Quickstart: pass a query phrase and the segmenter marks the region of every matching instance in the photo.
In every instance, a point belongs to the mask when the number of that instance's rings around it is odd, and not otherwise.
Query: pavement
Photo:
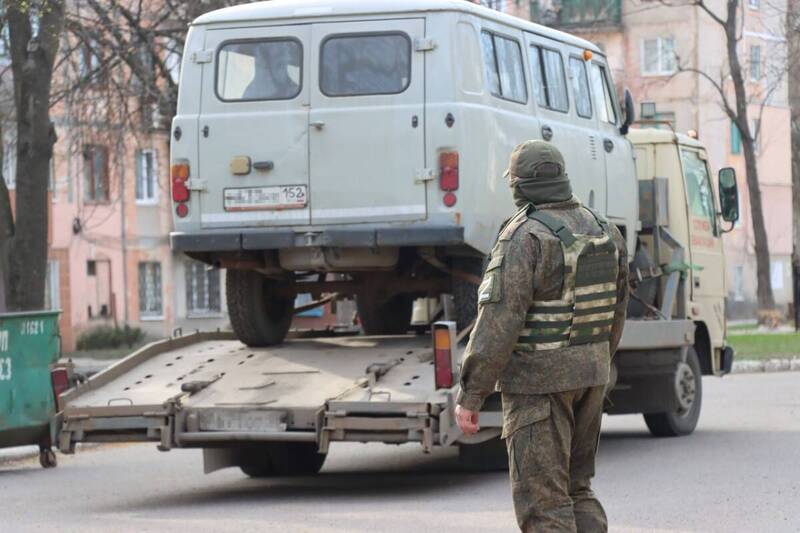
[[[322,473],[318,477],[250,480],[234,468],[204,476],[200,451],[183,449],[161,454],[153,445],[104,445],[59,458],[60,467],[43,471],[34,457],[0,464],[0,530],[11,533],[39,531],[80,532],[350,532],[503,532],[516,531],[506,473],[467,474],[458,470],[455,450],[444,449],[425,456],[417,445],[347,444],[334,444]],[[697,432],[690,436],[672,439],[650,438],[640,416],[607,417],[604,424],[595,487],[607,510],[612,532],[800,532],[800,374],[788,373],[737,375],[704,379],[704,406]]]

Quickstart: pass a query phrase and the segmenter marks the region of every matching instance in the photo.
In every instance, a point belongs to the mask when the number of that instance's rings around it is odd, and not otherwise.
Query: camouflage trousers
[[[541,395],[502,394],[504,421],[503,437],[507,443],[514,507],[520,529],[524,532],[607,532],[608,526],[604,509],[591,490],[591,480],[595,472],[595,458],[600,429],[605,387],[601,386]]]

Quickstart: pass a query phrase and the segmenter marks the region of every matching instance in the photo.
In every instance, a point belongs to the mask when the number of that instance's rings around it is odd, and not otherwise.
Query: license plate
[[[199,412],[199,425],[201,430],[208,431],[226,431],[267,432],[284,431],[287,425],[283,423],[284,413],[279,411],[249,411],[227,410],[210,410]]]
[[[278,210],[304,208],[307,204],[307,185],[289,185],[287,186],[253,187],[247,188],[233,188],[224,190],[224,207],[226,211]]]

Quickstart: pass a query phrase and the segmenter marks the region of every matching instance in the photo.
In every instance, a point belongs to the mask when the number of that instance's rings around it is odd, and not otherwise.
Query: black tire
[[[504,471],[508,469],[508,455],[505,441],[499,437],[494,438],[477,444],[459,444],[459,463],[462,469],[470,471],[480,472],[493,471]]]
[[[452,291],[454,308],[457,327],[458,331],[462,330],[475,320],[477,316],[478,299],[478,285],[457,276],[453,276],[452,281]],[[453,260],[453,268],[457,270],[480,278],[483,274],[485,263],[485,259],[469,257],[460,257]]]
[[[279,281],[270,279],[255,271],[228,269],[226,276],[226,290],[228,310],[232,327],[240,341],[252,347],[276,345],[282,342],[286,336],[291,324],[294,308],[294,296],[289,292],[278,291]]]
[[[695,430],[700,415],[702,403],[702,374],[698,356],[694,348],[689,348],[686,363],[679,363],[675,376],[675,391],[677,408],[672,412],[649,414],[643,415],[647,426],[653,436],[660,437],[672,437],[689,435]],[[682,389],[680,395],[678,389]]]
[[[254,478],[304,476],[316,475],[320,470],[326,458],[326,454],[320,454],[316,443],[270,443],[262,446],[243,448],[239,459],[240,469],[248,476]]]
[[[399,294],[391,297],[387,300],[382,300],[373,291],[356,293],[356,306],[363,330],[366,335],[398,335],[407,333],[411,329],[410,325],[414,296],[409,294]]]

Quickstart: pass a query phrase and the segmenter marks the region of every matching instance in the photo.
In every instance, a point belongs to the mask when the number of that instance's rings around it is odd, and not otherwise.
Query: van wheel
[[[327,454],[318,453],[317,443],[295,442],[287,443],[271,443],[261,446],[248,447],[240,449],[239,463],[240,469],[248,476],[253,478],[276,477],[305,476],[317,474],[323,465]]]
[[[393,296],[387,300],[378,298],[374,293],[360,292],[356,294],[356,306],[363,330],[366,335],[398,335],[407,333],[410,328],[414,296],[409,294],[400,294]]]
[[[292,320],[294,308],[294,299],[292,295],[279,290],[278,281],[270,279],[255,271],[228,269],[226,276],[226,292],[229,316],[233,330],[240,341],[252,347],[276,345],[282,342],[288,332]]]
[[[668,437],[683,436],[691,434],[697,426],[702,404],[702,374],[698,357],[694,348],[690,347],[687,354],[687,362],[680,362],[676,371],[674,381],[674,391],[677,408],[672,412],[649,414],[644,415],[645,421],[652,435],[658,437]]]
[[[499,437],[496,437],[481,443],[475,444],[459,444],[459,464],[463,470],[480,472],[489,471],[502,471],[508,469],[508,454],[505,441]]]

